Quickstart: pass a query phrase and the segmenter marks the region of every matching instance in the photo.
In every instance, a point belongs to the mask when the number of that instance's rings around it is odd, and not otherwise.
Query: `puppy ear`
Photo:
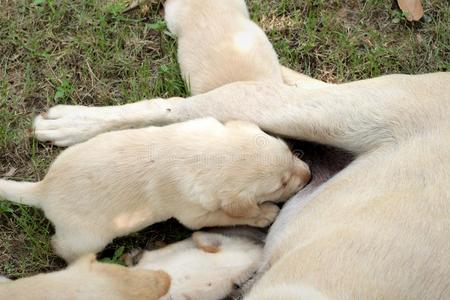
[[[171,279],[169,275],[165,271],[159,270],[156,271],[152,270],[148,270],[133,268],[128,268],[126,273],[125,278],[120,278],[119,282],[128,290],[131,292],[128,299],[145,299],[154,300],[159,299],[166,294],[169,290],[171,283]]]
[[[244,194],[241,194],[227,198],[221,201],[221,209],[228,215],[235,218],[254,217],[256,212],[257,213],[259,209],[256,201],[253,196]]]
[[[192,238],[194,242],[197,247],[205,252],[210,253],[216,253],[220,251],[220,247],[221,247],[224,236],[220,234],[201,232],[197,232],[193,233]]]

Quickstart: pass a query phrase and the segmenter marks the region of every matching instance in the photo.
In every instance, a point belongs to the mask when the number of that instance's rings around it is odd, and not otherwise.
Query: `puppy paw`
[[[252,219],[249,225],[257,227],[266,227],[273,223],[278,214],[280,210],[277,205],[266,203],[259,206],[260,212],[259,210],[259,215]]]
[[[137,265],[138,263],[141,259],[144,253],[144,251],[140,249],[135,249],[128,253],[126,253],[122,256],[123,262],[124,260],[125,265],[129,267]]]

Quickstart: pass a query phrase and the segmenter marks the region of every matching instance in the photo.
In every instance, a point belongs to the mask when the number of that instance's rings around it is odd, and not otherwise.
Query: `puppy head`
[[[146,252],[141,260],[135,268],[152,269],[161,269],[169,273],[172,279],[172,284],[168,294],[162,299],[221,299],[231,293],[235,284],[239,285],[246,281],[256,269],[262,255],[262,244],[255,243],[250,239],[244,237],[228,236],[219,233],[197,232],[188,239],[165,247],[161,249]]]
[[[78,272],[83,274],[83,281],[87,284],[83,285],[89,295],[89,298],[96,299],[134,299],[138,300],[151,299],[158,299],[168,292],[170,285],[170,277],[166,272],[160,271],[132,269],[117,265],[97,262],[94,255],[88,255],[81,258],[72,265],[69,269],[73,272]]]
[[[183,30],[196,30],[192,26],[196,20],[210,18],[213,22],[216,15],[242,15],[248,18],[249,16],[248,10],[244,0],[225,0],[227,1],[219,0],[167,0],[164,5],[164,17],[170,32],[178,36],[182,33]]]
[[[255,125],[251,123],[240,121],[227,122],[226,126],[230,131],[231,144],[237,145],[233,152],[238,154],[233,159],[229,165],[223,171],[226,179],[222,193],[222,199],[227,198],[235,203],[241,203],[256,202],[258,204],[268,201],[273,202],[279,202],[284,201],[305,186],[310,181],[310,171],[308,166],[291,152],[285,142],[280,139],[271,136],[265,133]],[[240,199],[229,199],[236,197]]]

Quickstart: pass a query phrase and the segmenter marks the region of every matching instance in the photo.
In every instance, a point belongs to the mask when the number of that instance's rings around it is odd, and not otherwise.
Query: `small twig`
[[[100,81],[93,71],[89,63],[88,59],[86,59],[86,62],[88,69],[90,75],[91,81],[92,86],[94,86],[94,81],[95,83],[94,79],[98,81]]]

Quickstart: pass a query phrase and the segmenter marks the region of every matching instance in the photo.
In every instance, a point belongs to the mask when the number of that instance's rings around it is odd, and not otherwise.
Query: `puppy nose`
[[[294,173],[296,176],[300,178],[300,185],[301,187],[305,186],[309,182],[311,178],[311,174],[310,169],[308,165],[302,161],[298,161],[295,168]]]

